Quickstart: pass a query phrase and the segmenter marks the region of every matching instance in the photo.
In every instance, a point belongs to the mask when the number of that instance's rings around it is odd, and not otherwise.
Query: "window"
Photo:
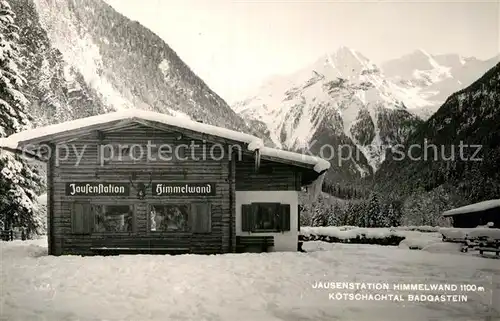
[[[290,204],[270,203],[253,203],[251,204],[246,204],[242,205],[242,231],[253,232],[277,232],[290,231]]]
[[[182,232],[203,233],[211,233],[211,222],[212,208],[210,203],[193,203],[191,204],[182,204],[154,205],[150,206],[150,211],[149,221],[150,231],[157,232]]]
[[[150,208],[150,231],[188,231],[189,229],[188,218],[189,220],[189,205],[184,204],[182,205],[152,205]]]
[[[125,205],[93,205],[94,219],[94,232],[134,232],[134,215],[133,206]]]
[[[269,230],[273,231],[275,230],[279,230],[279,224],[280,226],[279,218],[279,214],[280,204],[274,204],[255,204],[254,221],[254,225],[253,229],[256,231],[263,230],[261,231]]]

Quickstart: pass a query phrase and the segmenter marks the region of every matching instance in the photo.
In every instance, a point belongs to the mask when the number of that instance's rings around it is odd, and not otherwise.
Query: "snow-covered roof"
[[[500,207],[500,199],[492,199],[494,200],[489,200],[477,203],[472,204],[465,206],[453,209],[443,212],[443,216],[450,216],[469,213],[478,212],[498,207]]]
[[[301,162],[306,164],[313,165],[316,172],[320,173],[330,168],[330,163],[324,159],[314,156],[308,156],[303,154],[291,152],[273,148],[265,147],[261,147],[260,150],[261,154],[265,156],[279,158],[297,162]]]
[[[12,135],[6,138],[0,138],[0,147],[16,150],[20,148],[31,141],[38,140],[58,134],[70,134],[75,131],[100,125],[104,125],[113,122],[130,120],[130,122],[143,120],[186,129],[247,144],[250,151],[260,150],[260,155],[263,156],[273,157],[287,161],[297,162],[306,165],[313,166],[315,171],[320,173],[330,168],[330,163],[322,158],[265,147],[262,139],[255,136],[224,128],[198,122],[182,117],[171,116],[155,112],[137,109],[128,109],[120,111],[98,115],[32,129],[20,132]]]
[[[134,119],[162,123],[168,125],[187,129],[202,133],[208,134],[246,143],[254,141],[257,137],[243,133],[194,121],[189,119],[171,116],[160,113],[150,111],[135,109],[125,109],[125,110],[78,119],[61,123],[36,128],[20,132],[9,136],[6,140],[13,145],[17,142],[19,143],[41,138],[47,136],[63,133],[98,125],[104,125],[108,123],[125,120],[129,120],[133,121]]]
[[[15,149],[19,146],[18,145],[17,141],[5,138],[0,138],[0,148],[4,148]]]

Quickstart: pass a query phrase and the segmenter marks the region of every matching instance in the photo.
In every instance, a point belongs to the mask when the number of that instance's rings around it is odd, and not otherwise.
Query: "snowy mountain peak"
[[[470,79],[462,76],[471,74],[478,75],[483,71],[482,66],[472,66],[459,55],[432,55],[421,49],[386,63],[380,68],[361,53],[348,47],[342,46],[335,51],[322,56],[313,63],[287,76],[274,77],[245,99],[233,105],[233,109],[250,123],[267,128],[274,143],[286,149],[297,149],[316,141],[332,145],[346,144],[360,152],[361,157],[338,171],[348,175],[363,175],[377,170],[385,156],[385,150],[394,144],[402,142],[420,121],[416,115],[427,117],[452,93],[468,85]]]
[[[334,70],[339,76],[344,78],[349,79],[356,76],[360,74],[364,71],[374,70],[378,70],[375,64],[359,52],[353,49],[348,47],[342,46],[332,53],[326,55],[322,57],[323,63],[326,68],[330,68]]]
[[[472,59],[471,58],[467,58],[457,54],[442,54],[440,55],[434,55],[433,58],[441,65],[447,66],[453,68],[458,68],[466,64],[468,60]]]
[[[312,141],[329,137],[338,144],[342,142],[352,146],[353,150],[358,150],[362,156],[342,170],[353,174],[364,175],[376,170],[384,157],[384,149],[396,142],[400,142],[411,128],[416,118],[407,112],[405,104],[401,100],[403,89],[385,80],[379,68],[360,52],[344,46],[331,53],[324,55],[312,64],[292,74],[287,78],[277,78],[261,87],[258,91],[248,98],[233,105],[234,110],[247,119],[257,121],[267,127],[275,144],[287,149],[296,149],[306,146]],[[408,128],[395,133],[386,130],[388,123],[395,120],[410,120]]]
[[[382,66],[385,74],[390,77],[398,77],[405,80],[417,79],[429,83],[439,81],[451,76],[449,72],[450,67],[448,66],[442,65],[431,55],[423,49],[419,49],[398,59],[387,62]]]

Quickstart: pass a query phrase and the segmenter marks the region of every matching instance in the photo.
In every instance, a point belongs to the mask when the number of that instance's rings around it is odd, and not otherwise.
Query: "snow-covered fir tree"
[[[331,206],[329,218],[328,223],[329,226],[338,226],[345,225],[345,211],[342,205],[337,201],[335,201]]]
[[[327,225],[330,226],[337,226],[338,224],[338,219],[337,214],[338,216],[338,211],[335,204],[331,204],[331,205],[327,207]]]
[[[393,204],[394,203],[389,203],[386,207],[386,209],[384,217],[384,225],[389,227],[393,226],[397,226],[399,224],[395,224],[396,219],[397,215],[396,213],[396,209]]]
[[[312,226],[328,226],[328,212],[326,209],[324,200],[322,196],[319,196],[315,204],[314,205],[313,209]]]
[[[369,200],[367,209],[366,210],[366,226],[369,227],[378,227],[383,226],[383,217],[381,211],[380,202],[379,204],[378,196],[374,193],[372,193]]]
[[[354,226],[364,226],[364,217],[362,209],[362,205],[363,204],[359,203],[349,202],[345,211],[345,225]]]
[[[30,120],[26,112],[28,101],[21,91],[22,86],[26,83],[19,68],[21,59],[18,46],[19,36],[19,29],[15,24],[15,15],[7,1],[0,0],[0,138],[5,137],[29,127]],[[27,229],[28,233],[35,232],[38,227],[34,215],[36,207],[36,192],[39,188],[40,177],[33,168],[29,166],[25,159],[5,151],[0,151],[0,223],[4,228],[23,227]]]

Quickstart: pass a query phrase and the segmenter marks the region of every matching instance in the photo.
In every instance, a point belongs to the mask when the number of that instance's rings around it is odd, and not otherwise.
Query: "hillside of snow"
[[[449,94],[467,85],[482,74],[493,61],[483,62],[471,58],[467,59],[454,55],[432,56],[421,50],[399,59],[389,61],[379,67],[362,54],[350,48],[341,47],[336,52],[323,56],[314,63],[288,76],[273,77],[245,99],[233,104],[232,108],[246,119],[268,129],[272,140],[275,144],[286,149],[299,150],[308,150],[319,154],[321,145],[328,144],[338,151],[343,144],[349,147],[354,159],[339,163],[339,157],[330,157],[332,153],[319,155],[332,159],[332,165],[338,169],[334,179],[349,177],[362,177],[376,171],[385,158],[386,150],[396,144],[404,142],[409,135],[428,113],[436,110]]]
[[[500,60],[500,55],[484,61],[473,57],[464,57],[457,54],[448,54],[432,55],[424,50],[420,49],[402,57],[385,62],[381,67],[387,77],[398,85],[406,89],[414,88],[418,89],[418,94],[430,104],[414,108],[412,112],[418,115],[422,118],[427,119],[440,107],[451,94],[464,88],[471,84]]]

